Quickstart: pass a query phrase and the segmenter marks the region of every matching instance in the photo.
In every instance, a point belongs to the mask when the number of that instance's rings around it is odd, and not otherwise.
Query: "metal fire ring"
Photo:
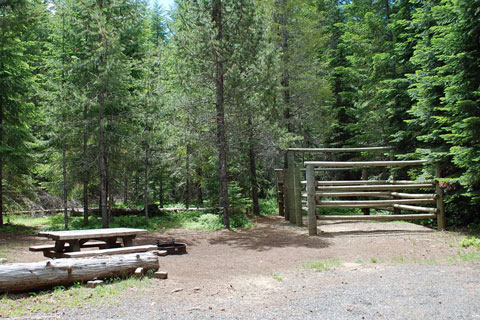
[[[176,255],[185,254],[187,253],[186,248],[186,244],[184,243],[176,243],[172,238],[172,241],[168,242],[160,242],[160,240],[157,241],[157,246],[159,250],[162,250],[167,251],[168,255]]]

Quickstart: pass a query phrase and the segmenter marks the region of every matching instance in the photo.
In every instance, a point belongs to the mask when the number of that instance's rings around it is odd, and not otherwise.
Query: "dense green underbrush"
[[[160,216],[152,217],[148,219],[144,216],[132,215],[115,216],[110,219],[110,227],[114,228],[123,227],[137,228],[146,229],[150,231],[163,231],[172,228],[181,228],[206,231],[212,231],[226,228],[223,220],[223,216],[209,212],[199,211],[172,211]],[[18,216],[12,217],[9,222],[1,230],[5,232],[16,234],[35,234],[40,230],[48,230],[52,231],[61,230],[65,230],[64,221],[64,216],[60,213],[59,215],[44,217]],[[95,216],[90,216],[88,220],[88,224],[84,225],[83,217],[71,216],[69,219],[69,229],[89,229],[102,228],[102,221],[101,217]],[[231,215],[231,228],[235,230],[243,228],[249,228],[254,225],[246,214],[241,213]]]

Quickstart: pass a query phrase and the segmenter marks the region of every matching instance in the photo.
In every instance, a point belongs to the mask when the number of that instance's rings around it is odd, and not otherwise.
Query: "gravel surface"
[[[272,276],[241,277],[227,281],[215,280],[204,288],[183,288],[179,291],[170,290],[175,284],[167,284],[169,280],[156,282],[158,286],[141,292],[132,292],[113,305],[105,308],[72,310],[57,317],[73,319],[275,319],[480,319],[480,271],[477,264],[463,265],[402,265],[357,264],[353,263],[327,271],[317,272],[310,270],[303,270]]]

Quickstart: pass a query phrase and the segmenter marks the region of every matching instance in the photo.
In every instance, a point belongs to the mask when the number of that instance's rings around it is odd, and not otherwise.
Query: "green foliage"
[[[152,217],[148,219],[143,216],[130,215],[115,217],[111,220],[110,227],[128,227],[144,229],[151,231],[155,231],[166,230],[170,228],[183,228],[207,231],[212,231],[225,228],[222,215],[207,213],[200,211],[180,211],[176,212],[169,212],[164,215],[157,217]],[[18,225],[11,225],[10,231],[25,234],[33,234],[37,232],[39,228],[46,230],[65,230],[63,215],[57,215],[47,218],[32,218],[30,225],[35,225],[35,227],[29,227]],[[77,230],[102,228],[102,222],[101,217],[90,217],[88,225],[83,225],[83,217],[70,217],[70,228]],[[231,225],[232,229],[251,228],[253,224],[246,214],[236,214],[231,216]]]
[[[246,228],[251,228],[253,225],[251,221],[247,215],[245,214],[235,214],[231,216],[231,228],[235,230],[235,229]]]
[[[229,196],[231,211],[232,215],[233,214],[245,212],[247,208],[251,207],[252,201],[250,198],[245,196],[237,182],[231,182],[228,186]]]
[[[327,271],[333,268],[333,267],[340,266],[340,260],[338,259],[327,259],[323,260],[311,260],[307,261],[303,264],[303,268],[306,269],[312,269],[318,272]]]
[[[460,244],[461,244],[461,246],[466,248],[472,246],[477,247],[475,248],[480,248],[480,238],[471,236],[473,237],[469,237],[462,240]]]
[[[225,227],[224,223],[223,225],[223,220],[221,216],[213,214],[207,214],[200,216],[196,222],[198,223],[194,225],[190,228],[197,229],[208,231],[212,231],[221,229]]]
[[[278,202],[277,198],[271,197],[269,197],[265,199],[260,199],[261,216],[265,216],[276,215],[278,214]]]

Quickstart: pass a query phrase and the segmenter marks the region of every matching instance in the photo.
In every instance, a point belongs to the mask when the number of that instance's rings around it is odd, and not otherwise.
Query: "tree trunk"
[[[260,215],[260,211],[258,195],[258,185],[256,169],[256,162],[254,146],[254,137],[253,135],[252,120],[250,116],[248,120],[249,134],[249,161],[251,188],[252,201],[253,209],[253,215]]]
[[[149,145],[150,144],[146,143],[145,150],[145,157],[144,161],[145,169],[144,175],[145,173],[144,190],[144,210],[145,216],[148,220],[149,216],[148,207],[148,196],[149,188],[148,190],[149,174]]]
[[[214,48],[213,49],[215,60],[215,71],[216,93],[216,106],[217,140],[217,144],[219,160],[220,197],[220,206],[223,210],[224,222],[227,228],[230,228],[229,204],[228,193],[227,159],[227,148],[225,128],[224,99],[224,66],[222,60],[220,49]],[[215,23],[217,33],[216,40],[221,43],[223,39],[222,27],[223,29],[222,14],[222,0],[215,0],[212,13],[212,19]]]
[[[186,198],[185,205],[187,209],[189,209],[191,200],[191,186],[190,167],[190,156],[191,148],[189,144],[187,142],[186,159]]]
[[[64,223],[65,229],[68,229],[69,224],[68,209],[68,199],[67,195],[68,191],[67,186],[67,178],[66,157],[66,142],[64,141],[63,145],[62,156],[63,176],[63,197]],[[64,139],[66,139],[65,136]]]
[[[153,269],[157,270],[159,267],[158,256],[153,252],[147,252],[145,253],[139,253],[119,255],[114,255],[109,257],[93,258],[83,258],[61,259],[30,263],[20,263],[0,265],[0,292],[18,292],[50,287],[58,285],[69,285],[77,282],[81,282],[96,279],[102,279],[133,274],[136,268]]]
[[[84,211],[83,216],[83,222],[84,226],[88,226],[89,206],[88,188],[89,180],[89,175],[88,160],[87,162],[88,156],[88,118],[87,120],[88,114],[88,107],[85,103],[83,111],[84,128],[83,139],[83,207]]]
[[[107,158],[105,159],[106,167],[106,187],[107,211],[108,221],[111,221],[113,214],[112,210],[113,208],[113,186],[112,179],[110,176],[110,166],[109,159]]]
[[[197,205],[198,207],[202,207],[203,205],[203,192],[201,183],[202,171],[201,167],[197,167],[196,171],[197,173],[198,178],[197,189]]]
[[[139,196],[140,180],[139,173],[136,169],[135,174],[135,191],[134,200],[136,204]],[[137,169],[139,167],[139,163],[137,161],[136,165]]]
[[[100,210],[102,217],[102,224],[103,228],[109,228],[109,222],[107,208],[107,192],[106,188],[107,182],[107,176],[105,159],[105,144],[104,121],[104,107],[105,103],[104,98],[104,90],[103,85],[100,89],[98,94],[99,110],[98,118],[99,134],[99,152],[98,159],[99,157],[100,180]],[[99,38],[99,42],[102,46],[104,41],[103,35],[100,30]],[[99,64],[103,67],[104,63],[104,57],[101,53],[99,60]],[[98,3],[100,11],[103,11],[103,0],[99,0]],[[99,70],[98,76],[101,78],[103,73]]]
[[[3,166],[4,164],[3,159],[3,155],[0,151],[0,227],[2,227],[4,223],[3,220],[3,214],[4,210],[3,207]],[[0,145],[3,145],[3,130],[3,123],[4,113],[2,101],[0,99]]]
[[[288,19],[287,6],[287,0],[280,0],[280,8],[281,12],[279,16],[280,32],[281,39],[282,65],[282,72],[280,82],[283,91],[283,95],[282,97],[285,109],[284,112],[284,119],[286,126],[288,132],[294,132],[291,124],[291,112],[290,108],[291,98],[289,83],[290,78],[289,77],[288,67],[289,63],[289,54],[288,50],[289,46]],[[284,155],[284,168],[288,168],[287,161],[287,152]]]
[[[163,170],[164,169],[160,170],[159,185],[159,199],[160,207],[163,208],[164,206],[164,198],[163,181]]]
[[[128,200],[128,171],[127,169],[124,173],[124,185],[123,196],[123,200],[124,204],[126,204]]]

